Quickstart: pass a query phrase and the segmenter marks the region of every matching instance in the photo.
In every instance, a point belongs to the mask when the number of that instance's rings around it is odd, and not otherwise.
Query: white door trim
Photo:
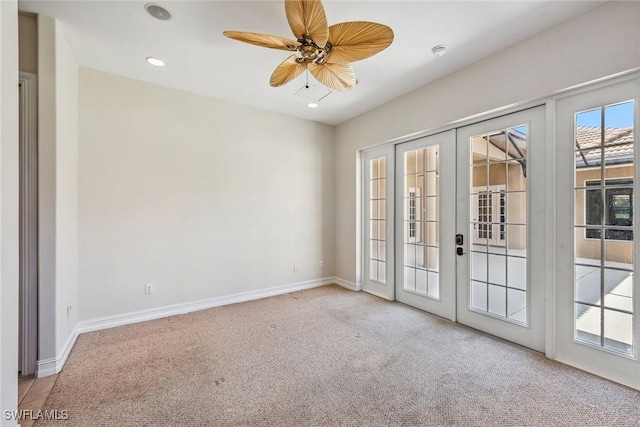
[[[38,173],[37,134],[37,76],[29,73],[20,72],[19,83],[19,103],[20,111],[19,118],[20,142],[19,146],[20,176],[19,193],[19,249],[20,253],[19,288],[19,325],[20,335],[19,339],[20,351],[19,368],[24,376],[35,373],[37,357],[38,328]]]

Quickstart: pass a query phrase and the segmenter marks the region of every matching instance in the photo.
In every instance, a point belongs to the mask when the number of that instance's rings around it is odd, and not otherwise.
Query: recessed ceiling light
[[[157,58],[153,57],[147,57],[146,60],[148,63],[154,66],[159,67],[163,67],[165,66],[165,62]]]
[[[441,45],[436,45],[438,46],[434,46],[431,51],[436,57],[440,57],[444,55],[446,53],[446,49],[445,46]]]
[[[157,19],[162,20],[168,20],[171,18],[171,14],[164,8],[155,4],[151,3],[145,5],[145,10],[152,16]]]
[[[313,102],[309,103],[306,105],[310,108],[317,108],[318,106],[318,104]]]

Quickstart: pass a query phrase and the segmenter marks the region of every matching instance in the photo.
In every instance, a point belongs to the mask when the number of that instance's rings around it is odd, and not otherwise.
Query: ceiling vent
[[[295,94],[295,96],[305,99],[305,100],[317,102],[329,95],[332,91],[324,87],[313,85],[308,84],[299,89]]]
[[[155,18],[161,20],[165,21],[170,19],[171,15],[167,10],[162,7],[155,4],[150,3],[145,5],[145,8],[148,13]]]

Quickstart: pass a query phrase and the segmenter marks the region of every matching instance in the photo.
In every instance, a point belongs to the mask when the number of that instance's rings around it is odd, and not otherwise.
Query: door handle
[[[463,248],[461,247],[457,247],[456,250],[457,255],[460,256],[464,255]]]

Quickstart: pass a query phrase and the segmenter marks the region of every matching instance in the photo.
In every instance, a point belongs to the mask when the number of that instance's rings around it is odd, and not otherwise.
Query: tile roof
[[[604,141],[605,165],[633,163],[634,143],[634,130],[632,126],[625,128],[605,128]],[[602,135],[599,127],[578,126],[576,130],[575,149],[584,151],[576,151],[576,167],[580,168],[589,167],[596,167],[600,165],[601,161],[601,155],[600,151]]]

